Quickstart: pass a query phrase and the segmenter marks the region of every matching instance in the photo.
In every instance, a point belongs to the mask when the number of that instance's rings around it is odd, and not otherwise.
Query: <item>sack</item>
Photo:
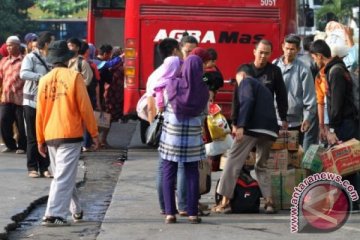
[[[207,121],[208,127],[212,140],[223,140],[230,131],[230,127],[226,119],[221,113],[218,113],[214,115],[208,115],[207,117]]]
[[[259,213],[260,202],[260,198],[262,195],[257,181],[251,177],[250,173],[243,169],[240,173],[240,175],[236,183],[233,197],[230,201],[230,206],[233,213]],[[221,202],[222,196],[216,192],[215,196],[215,200],[218,205]],[[217,184],[219,184],[219,180]],[[216,188],[217,190],[217,185]]]
[[[232,145],[234,140],[230,134],[227,134],[224,140],[219,140],[213,141],[210,143],[205,144],[205,148],[207,156],[213,156],[220,155],[226,152],[226,150],[230,149]]]
[[[101,128],[110,128],[111,115],[108,113],[104,112],[94,111],[95,119],[96,117],[97,126]]]
[[[146,121],[148,121],[147,106],[147,97],[146,93],[143,95],[142,95],[137,104],[136,109],[138,117]]]
[[[200,195],[205,194],[210,192],[211,188],[211,167],[209,162],[206,158],[206,160],[203,160],[199,161],[199,193]]]
[[[157,114],[153,122],[151,123],[146,132],[146,144],[153,147],[157,147],[159,145],[162,128],[164,118],[163,117],[161,113],[160,113],[158,114]]]

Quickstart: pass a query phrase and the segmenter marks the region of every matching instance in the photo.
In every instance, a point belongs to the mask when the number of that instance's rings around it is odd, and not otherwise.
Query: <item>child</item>
[[[222,75],[219,69],[216,65],[217,56],[217,52],[212,48],[208,48],[207,51],[210,58],[205,64],[205,71],[203,79],[206,83],[208,85],[210,93],[210,101],[213,102],[215,98],[217,90],[223,86],[224,80]]]
[[[165,105],[164,96],[164,89],[166,88],[167,84],[170,84],[169,80],[170,81],[178,76],[180,72],[180,69],[181,65],[179,57],[175,56],[170,56],[165,59],[163,64],[159,67],[159,77],[157,82],[154,86],[155,98],[156,105],[159,112],[163,112],[164,110]]]

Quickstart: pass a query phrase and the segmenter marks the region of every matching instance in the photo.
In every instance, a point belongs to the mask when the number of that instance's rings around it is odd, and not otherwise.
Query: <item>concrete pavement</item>
[[[38,205],[46,202],[49,190],[51,179],[41,178],[29,178],[27,175],[26,160],[26,154],[4,153],[0,153],[0,239],[7,239],[7,231],[14,230],[17,226],[17,222],[22,221],[28,215],[30,211]],[[78,171],[77,182],[81,182],[84,177],[84,165],[83,161],[80,161]],[[5,146],[0,146],[0,152],[4,147]]]
[[[347,223],[342,228],[335,232],[326,234],[291,234],[289,221],[290,215],[289,211],[282,211],[276,215],[256,214],[232,214],[228,215],[214,214],[210,214],[210,216],[202,217],[203,223],[196,225],[187,224],[187,218],[178,217],[178,223],[174,224],[164,224],[164,216],[160,215],[155,184],[156,172],[158,161],[158,156],[156,150],[138,150],[142,147],[139,143],[138,130],[135,133],[134,138],[130,145],[128,159],[123,168],[113,195],[112,201],[107,211],[99,234],[96,240],[139,239],[162,239],[166,240],[179,239],[214,239],[218,240],[223,239],[282,239],[286,240],[291,239],[295,240],[300,239],[346,239],[356,239],[360,233],[360,214],[353,215]],[[202,196],[201,202],[210,204],[214,204],[214,189],[215,183],[220,176],[219,172],[212,174],[213,188],[209,194]]]
[[[203,218],[203,223],[196,225],[187,224],[187,218],[178,217],[178,224],[164,225],[164,217],[159,212],[155,182],[158,157],[156,150],[147,148],[139,141],[139,124],[137,128],[132,138],[128,155],[128,160],[123,167],[115,189],[111,203],[107,211],[97,240],[146,239],[233,239],[237,238],[246,239],[315,239],[345,239],[357,239],[360,232],[360,214],[355,215],[339,230],[333,233],[325,234],[290,234],[289,223],[289,211],[282,211],[276,215],[254,214],[241,214],[225,215],[213,214]],[[6,229],[12,228],[17,224],[10,219],[14,216],[25,216],[28,209],[33,207],[36,200],[41,201],[47,196],[50,183],[49,179],[31,179],[27,177],[26,164],[26,155],[6,154],[0,154],[0,236],[6,236]],[[124,146],[119,142],[130,126],[121,124],[111,129],[108,140],[111,146],[120,148]],[[202,196],[201,202],[210,204],[214,202],[214,191],[215,183],[220,176],[220,172],[213,174],[213,189],[209,194]],[[96,157],[96,154],[88,153],[87,158]],[[78,175],[79,182],[83,177],[81,171]]]

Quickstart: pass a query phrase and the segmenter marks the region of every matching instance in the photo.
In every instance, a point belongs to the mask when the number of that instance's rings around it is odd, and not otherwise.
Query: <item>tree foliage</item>
[[[28,29],[28,25],[26,21],[28,20],[28,14],[27,9],[31,7],[35,4],[35,0],[0,0],[0,19],[2,19],[0,22],[0,42],[3,42],[8,36],[13,35],[23,35]]]
[[[36,4],[42,11],[53,14],[55,19],[56,18],[67,18],[83,9],[85,9],[88,5],[88,0],[36,0]]]
[[[317,18],[318,20],[319,18],[319,28],[321,29],[325,27],[326,23],[329,19],[328,20],[329,16],[335,16],[339,22],[345,24],[352,15],[352,7],[358,6],[358,0],[325,0],[324,3],[323,7],[318,10],[316,14]],[[333,14],[328,14],[331,13]]]

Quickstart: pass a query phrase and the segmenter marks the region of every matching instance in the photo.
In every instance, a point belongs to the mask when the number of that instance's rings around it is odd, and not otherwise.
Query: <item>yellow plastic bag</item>
[[[212,140],[221,140],[225,139],[226,135],[227,134],[231,132],[230,127],[226,119],[221,113],[218,113],[214,115],[208,115],[207,118],[208,129],[211,136]]]

